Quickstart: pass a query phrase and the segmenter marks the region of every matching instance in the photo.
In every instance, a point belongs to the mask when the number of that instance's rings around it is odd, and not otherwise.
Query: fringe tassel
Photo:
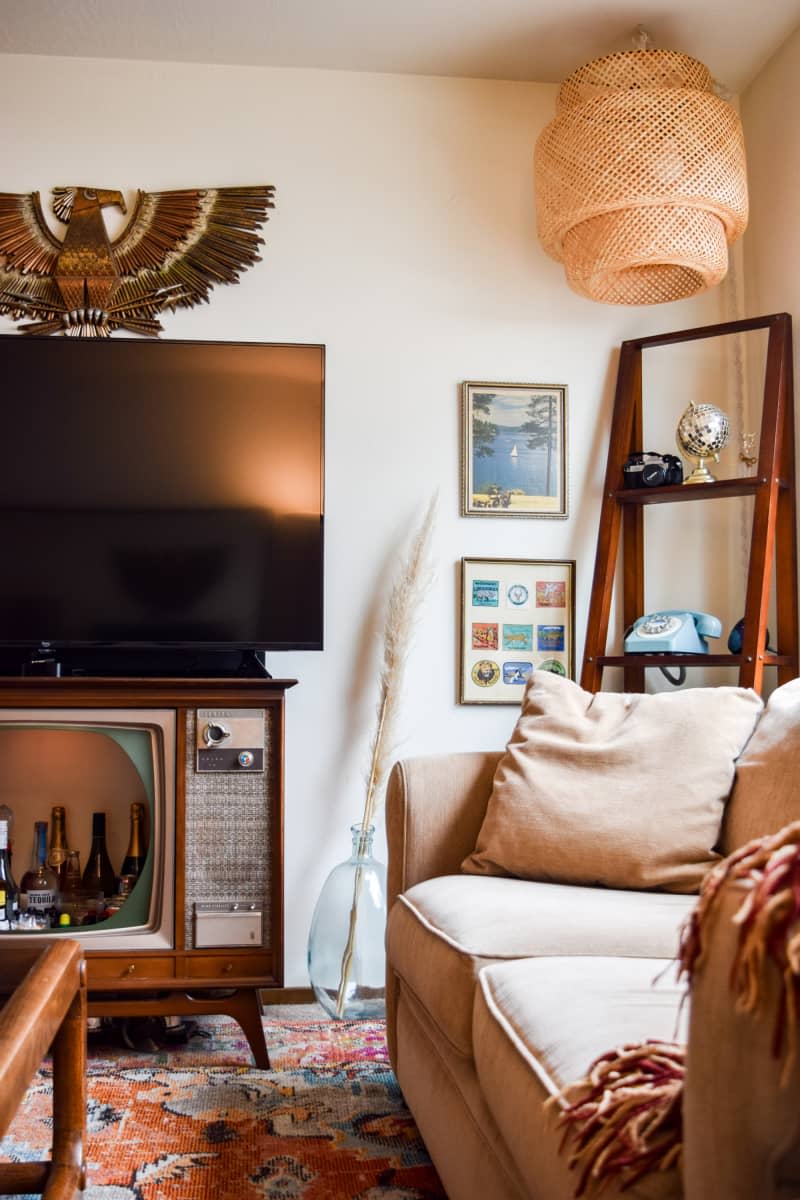
[[[773,1031],[773,1053],[776,1058],[785,1055],[781,1079],[782,1087],[788,1081],[798,1057],[798,993],[800,983],[800,821],[795,821],[773,835],[752,840],[711,870],[703,886],[700,898],[683,931],[679,953],[680,973],[690,980],[704,959],[709,918],[716,906],[724,883],[736,881],[745,885],[744,898],[733,919],[740,931],[730,977],[737,1010],[752,1014],[762,1012],[765,1004],[764,969],[768,959],[773,962],[781,977],[782,985]]]
[[[561,1149],[570,1144],[569,1168],[580,1172],[574,1197],[599,1196],[613,1179],[619,1181],[619,1191],[625,1191],[650,1171],[665,1171],[680,1163],[682,1150],[682,1129],[681,1106],[685,1065],[685,1048],[677,1044],[653,1040],[621,1047],[602,1055],[593,1062],[585,1079],[572,1084],[546,1104],[562,1104],[559,1122],[565,1126]]]
[[[624,1192],[649,1171],[666,1170],[680,1162],[682,1151],[682,1101],[686,1049],[678,1044],[647,1041],[613,1050],[595,1060],[586,1078],[568,1086],[546,1106],[561,1105],[559,1123],[566,1126],[561,1150],[570,1144],[569,1168],[581,1171],[574,1197],[599,1196],[613,1178]],[[732,919],[740,932],[729,981],[738,1011],[757,1015],[765,1006],[764,970],[770,959],[781,976],[781,992],[773,1030],[772,1051],[776,1059],[785,1054],[780,1084],[784,1087],[796,1065],[800,1049],[800,824],[797,820],[775,834],[750,841],[719,864],[707,875],[698,901],[682,932],[678,958],[680,971],[690,981],[704,959],[710,918],[725,885],[733,881],[744,884],[744,898]]]

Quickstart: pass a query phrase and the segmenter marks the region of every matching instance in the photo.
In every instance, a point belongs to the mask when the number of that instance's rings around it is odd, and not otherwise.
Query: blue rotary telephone
[[[624,639],[624,652],[632,653],[710,653],[706,638],[722,636],[722,624],[716,616],[707,613],[681,610],[667,610],[646,615],[636,620]]]

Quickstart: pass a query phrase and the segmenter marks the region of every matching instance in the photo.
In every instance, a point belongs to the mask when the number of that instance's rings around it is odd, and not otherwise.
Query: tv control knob
[[[255,760],[254,754],[248,750],[243,750],[238,755],[238,763],[243,768],[247,768],[252,766]]]
[[[216,747],[222,745],[225,741],[231,737],[231,730],[225,725],[221,723],[210,723],[205,726],[203,734],[204,740],[209,747]]]

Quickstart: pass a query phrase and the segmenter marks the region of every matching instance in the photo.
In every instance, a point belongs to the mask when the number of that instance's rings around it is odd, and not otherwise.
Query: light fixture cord
[[[632,36],[632,41],[635,49],[640,50],[649,50],[653,48],[653,41],[650,35],[643,25],[639,24],[634,32]]]
[[[749,410],[746,361],[747,349],[744,333],[737,333],[726,339],[732,378],[735,423],[740,439],[747,427]],[[738,265],[738,248],[731,248],[727,274],[720,289],[720,294],[723,306],[723,319],[731,322],[743,319],[743,300]],[[752,506],[744,496],[739,505],[740,570],[746,582],[749,567]],[[751,474],[752,468],[740,461],[738,465],[739,475]]]

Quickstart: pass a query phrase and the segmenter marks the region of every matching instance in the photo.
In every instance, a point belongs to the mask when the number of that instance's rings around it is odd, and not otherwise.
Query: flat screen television
[[[263,652],[323,648],[324,346],[305,345],[118,339],[41,338],[1,335],[2,433],[0,440],[0,542],[5,560],[0,581],[0,670],[14,674],[14,663],[63,661],[73,673],[200,674],[264,668]]]

